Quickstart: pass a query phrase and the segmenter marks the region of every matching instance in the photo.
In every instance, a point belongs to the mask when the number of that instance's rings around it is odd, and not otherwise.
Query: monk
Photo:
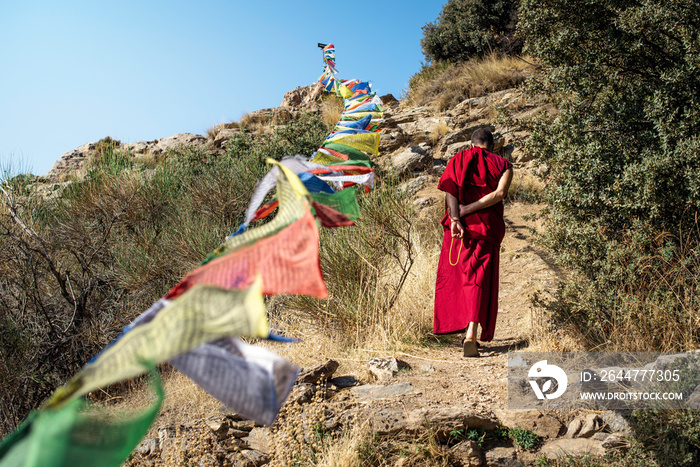
[[[512,163],[492,152],[494,141],[490,130],[482,128],[475,131],[471,138],[471,148],[451,157],[437,187],[445,193],[445,214],[441,222],[444,229],[444,237],[437,272],[434,313],[434,334],[443,334],[467,331],[462,344],[465,357],[478,357],[477,326],[481,326],[480,340],[487,342],[493,340],[498,306],[499,255],[501,242],[505,233],[502,201],[508,191],[513,175]]]

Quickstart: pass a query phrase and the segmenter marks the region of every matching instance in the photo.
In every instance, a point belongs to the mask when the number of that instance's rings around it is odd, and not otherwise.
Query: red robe
[[[469,322],[479,322],[481,329],[480,340],[489,342],[493,339],[498,307],[498,282],[500,245],[505,233],[505,224],[503,218],[503,202],[490,206],[461,218],[466,231],[463,239],[453,239],[450,230],[450,220],[446,210],[441,223],[444,229],[444,237],[437,272],[434,313],[434,334],[440,334],[459,332],[465,330]],[[496,190],[499,181],[504,172],[513,165],[501,157],[481,148],[476,147],[457,154],[450,159],[438,185],[438,189],[456,196],[460,205],[467,205]]]

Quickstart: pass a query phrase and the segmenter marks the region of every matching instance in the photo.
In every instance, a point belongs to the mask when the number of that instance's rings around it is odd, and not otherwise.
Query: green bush
[[[695,216],[700,208],[700,105],[700,76],[696,71],[700,65],[700,16],[695,6],[680,0],[662,2],[615,0],[574,1],[556,0],[544,3],[533,0],[522,0],[518,24],[528,52],[544,65],[529,85],[532,92],[546,94],[559,110],[556,117],[533,120],[529,147],[544,168],[544,200],[548,205],[547,220],[542,239],[559,263],[570,271],[550,305],[561,323],[569,324],[588,341],[591,347],[612,350],[682,350],[700,344],[697,326],[700,290],[698,286],[698,226]]]
[[[41,196],[31,178],[22,176],[7,178],[1,185],[7,194],[0,204],[0,402],[0,435],[9,431],[87,361],[118,335],[124,325],[162,296],[240,224],[256,182],[267,172],[266,157],[278,158],[298,153],[309,155],[325,140],[328,130],[316,117],[305,116],[285,126],[278,127],[270,134],[254,137],[244,135],[233,141],[225,155],[211,154],[201,149],[183,148],[169,152],[161,163],[151,170],[145,171],[113,141],[103,141],[96,157],[90,161],[85,179],[75,179],[51,197]]]
[[[423,28],[423,36],[421,43],[423,54],[428,62],[437,62],[441,61],[456,62],[486,55],[495,52],[518,53],[522,45],[514,36],[517,20],[518,0],[449,0],[444,6],[436,22],[426,24]]]

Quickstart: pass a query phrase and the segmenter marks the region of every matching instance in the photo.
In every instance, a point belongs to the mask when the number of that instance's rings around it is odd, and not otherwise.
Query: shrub
[[[423,28],[423,36],[421,43],[423,54],[428,62],[437,62],[441,61],[458,62],[495,52],[518,53],[522,45],[514,36],[517,19],[518,0],[450,0],[444,5],[439,17],[435,22],[426,24]]]
[[[686,2],[670,0],[661,7],[655,2],[553,0],[544,4],[533,0],[522,0],[519,27],[526,42],[526,50],[541,62],[544,68],[529,83],[531,91],[546,94],[560,109],[555,117],[533,121],[529,149],[546,168],[544,200],[548,205],[547,221],[542,240],[562,266],[571,272],[563,281],[555,300],[548,303],[562,323],[570,324],[599,350],[680,350],[699,345],[700,337],[694,323],[698,320],[697,229],[695,214],[700,207],[700,169],[696,161],[700,145],[700,111],[695,103],[700,101],[700,77],[697,73],[700,29],[697,10]]]
[[[446,62],[436,62],[429,65],[424,65],[421,70],[410,78],[406,98],[412,105],[433,107],[440,112],[453,107],[468,98],[479,97],[488,93],[515,87],[522,83],[531,72],[532,67],[526,62],[515,58],[497,54],[491,54],[482,58],[469,60],[458,64]]]
[[[137,164],[114,144],[105,144],[98,157],[91,161],[85,179],[75,179],[52,198],[41,197],[28,177],[17,176],[2,181],[0,212],[0,409],[0,434],[11,430],[34,408],[87,361],[119,334],[124,325],[162,296],[240,224],[256,182],[267,172],[266,157],[278,158],[297,153],[309,154],[319,146],[327,134],[327,128],[315,117],[305,117],[262,137],[239,136],[224,155],[218,156],[199,149],[183,148],[169,152],[165,160],[150,171],[139,171]]]
[[[508,429],[508,437],[513,440],[516,447],[527,450],[531,450],[538,446],[540,439],[537,435],[526,429],[517,427]]]

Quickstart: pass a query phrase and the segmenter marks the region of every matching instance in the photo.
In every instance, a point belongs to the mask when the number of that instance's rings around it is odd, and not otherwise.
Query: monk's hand
[[[458,219],[451,219],[451,224],[450,228],[452,237],[461,239],[464,235],[464,228],[460,220]]]

